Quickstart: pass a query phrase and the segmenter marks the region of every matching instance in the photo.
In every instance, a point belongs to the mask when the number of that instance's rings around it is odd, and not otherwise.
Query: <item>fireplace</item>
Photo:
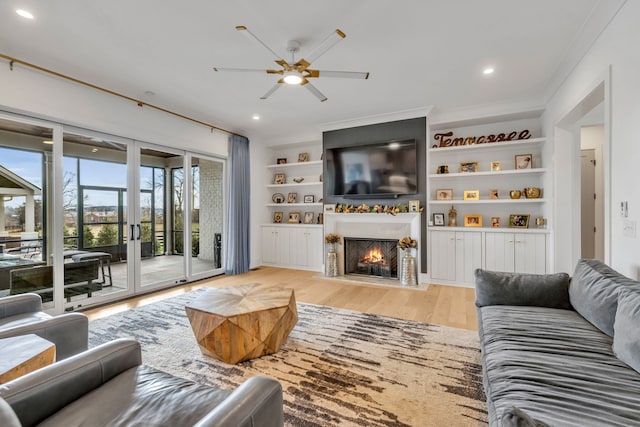
[[[397,246],[398,240],[392,239],[382,239],[354,238],[344,237],[344,273],[347,274],[370,276],[388,279],[398,279],[398,251]]]

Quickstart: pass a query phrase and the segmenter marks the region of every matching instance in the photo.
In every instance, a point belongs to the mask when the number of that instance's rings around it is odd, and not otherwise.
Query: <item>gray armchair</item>
[[[127,339],[119,339],[102,345],[9,382],[0,387],[0,426],[74,426],[78,425],[117,426],[146,425],[150,426],[243,427],[283,427],[283,410],[282,389],[279,382],[271,378],[258,376],[251,378],[232,391],[228,391],[196,383],[141,364],[141,352],[139,342]]]
[[[68,313],[57,316],[52,316],[42,311],[42,300],[38,294],[26,293],[18,295],[4,297],[0,298],[0,338],[10,337],[29,334],[35,334],[54,343],[56,347],[56,359],[61,360],[88,349],[88,318],[82,313]]]

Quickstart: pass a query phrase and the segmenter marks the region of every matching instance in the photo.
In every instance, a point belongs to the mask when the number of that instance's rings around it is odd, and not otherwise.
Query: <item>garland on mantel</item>
[[[409,208],[407,204],[387,205],[381,205],[377,204],[372,207],[365,204],[357,206],[345,204],[337,204],[335,209],[335,213],[386,213],[394,216],[399,213],[410,213]],[[423,213],[424,207],[419,207],[419,213]]]

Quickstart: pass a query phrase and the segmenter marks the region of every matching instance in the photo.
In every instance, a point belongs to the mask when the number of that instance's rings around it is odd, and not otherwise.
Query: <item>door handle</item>
[[[138,224],[137,223],[138,235],[136,240],[140,240],[141,238],[141,226],[142,225]]]
[[[134,224],[132,224],[130,225],[131,229],[130,236],[130,241],[133,241],[134,240],[135,228]]]

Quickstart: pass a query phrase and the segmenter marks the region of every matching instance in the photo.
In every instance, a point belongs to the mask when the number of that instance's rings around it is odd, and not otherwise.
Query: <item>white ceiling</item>
[[[443,110],[476,105],[525,101],[541,105],[625,1],[621,0],[326,0],[299,3],[279,0],[206,0],[160,1],[155,0],[65,1],[1,0],[0,53],[8,55],[267,142],[288,142],[317,134],[331,123],[435,106]],[[236,25],[245,25],[286,60],[291,59],[285,49],[287,40],[296,39],[303,44],[299,55],[303,57],[337,27],[348,36],[312,64],[312,69],[371,72],[369,80],[320,78],[312,83],[329,98],[321,103],[311,93],[300,87],[284,86],[267,100],[258,99],[277,81],[276,75],[215,73],[211,67],[278,68],[269,52],[234,29]],[[29,9],[36,17],[31,22],[15,14],[16,8]],[[492,65],[497,71],[488,77],[481,74],[484,67]],[[253,113],[262,116],[260,121],[251,120]]]

